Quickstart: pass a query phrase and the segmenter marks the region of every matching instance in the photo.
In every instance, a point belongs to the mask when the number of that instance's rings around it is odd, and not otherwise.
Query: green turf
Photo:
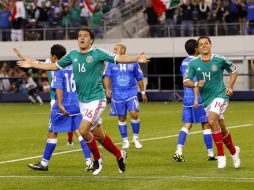
[[[103,163],[103,170],[99,176],[92,176],[90,172],[84,172],[84,160],[81,151],[71,152],[63,154],[65,151],[81,149],[76,138],[73,147],[66,147],[66,141],[67,135],[63,134],[59,135],[57,148],[54,152],[62,154],[52,156],[50,163],[48,172],[31,171],[26,165],[40,160],[40,158],[31,159],[12,162],[4,162],[14,160],[42,155],[47,136],[47,132],[49,113],[49,105],[33,105],[26,103],[0,103],[0,129],[1,133],[0,142],[0,190],[7,189],[24,189],[28,190],[33,189],[61,190],[76,189],[98,189],[102,190],[107,189],[113,190],[160,189],[201,189],[212,190],[216,188],[233,190],[254,188],[254,150],[253,146],[254,122],[254,102],[231,102],[225,114],[227,127],[234,127],[230,129],[234,142],[241,147],[241,168],[234,169],[228,152],[226,149],[227,161],[227,168],[218,171],[216,162],[210,162],[206,161],[206,153],[203,141],[202,133],[190,134],[187,139],[187,142],[184,148],[184,155],[188,162],[180,163],[174,161],[172,157],[175,150],[178,132],[181,126],[181,103],[166,103],[160,102],[156,103],[141,104],[141,111],[140,115],[141,123],[140,139],[142,139],[143,149],[139,150],[135,149],[133,145],[128,149],[127,168],[126,173],[119,175],[117,164],[113,156],[101,148],[104,160]],[[103,126],[106,132],[110,134],[116,143],[122,142],[117,127],[117,118],[108,117],[109,105],[103,115]],[[191,132],[196,132],[201,130],[200,125],[194,125]],[[131,137],[131,127],[129,126],[129,136]],[[249,127],[245,124],[251,124]]]

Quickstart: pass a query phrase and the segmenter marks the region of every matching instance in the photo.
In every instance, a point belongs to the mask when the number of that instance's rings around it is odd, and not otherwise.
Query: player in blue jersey
[[[105,70],[104,79],[104,85],[106,92],[107,97],[110,98],[112,93],[111,105],[110,116],[118,116],[118,126],[121,136],[123,140],[122,148],[124,149],[129,148],[129,145],[126,120],[127,118],[127,110],[129,111],[131,119],[131,123],[133,134],[133,142],[136,148],[139,149],[143,147],[139,140],[138,136],[140,128],[140,122],[138,113],[139,111],[139,104],[137,96],[139,86],[142,96],[143,102],[147,102],[147,98],[145,93],[143,79],[143,74],[141,68],[137,62],[126,65],[121,63],[115,64],[111,62],[108,62]],[[114,53],[118,55],[124,55],[126,51],[126,45],[119,43],[114,46]],[[111,92],[110,85],[112,89]]]
[[[51,100],[51,111],[49,127],[48,137],[46,145],[42,159],[39,163],[33,164],[29,164],[28,167],[35,170],[48,171],[48,163],[52,155],[57,143],[57,134],[59,133],[73,131],[78,138],[86,161],[86,170],[91,170],[92,166],[91,153],[86,143],[83,139],[79,132],[79,126],[82,120],[82,115],[79,108],[79,103],[77,97],[76,88],[74,78],[72,71],[72,65],[62,70],[49,72],[49,80],[51,84],[51,88],[54,92],[54,100]],[[56,44],[51,47],[51,60],[45,62],[52,63],[56,62],[60,59],[66,54],[66,50],[63,46]],[[18,56],[24,59],[27,57],[17,50],[15,50]]]
[[[179,133],[176,151],[173,157],[176,161],[180,161],[181,162],[186,161],[183,155],[183,154],[182,150],[186,140],[188,133],[189,132],[191,128],[193,123],[201,123],[203,131],[204,139],[208,155],[207,159],[210,161],[211,160],[216,160],[216,156],[215,158],[212,147],[212,139],[211,130],[209,125],[207,121],[207,118],[206,113],[202,105],[201,98],[198,92],[198,88],[192,88],[184,87],[183,109],[182,114],[182,118],[183,126],[180,131]],[[181,73],[184,78],[185,71],[187,70],[189,63],[193,60],[198,56],[197,41],[194,39],[190,39],[186,41],[185,45],[185,49],[189,56],[185,58],[182,62],[180,69]]]

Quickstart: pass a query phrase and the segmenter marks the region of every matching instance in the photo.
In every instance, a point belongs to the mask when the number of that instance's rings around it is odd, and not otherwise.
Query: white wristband
[[[141,91],[141,95],[145,95],[146,94],[145,91]]]
[[[197,87],[198,86],[198,82],[195,82],[194,85],[194,87]]]
[[[39,61],[37,60],[34,62],[37,64],[39,64]]]

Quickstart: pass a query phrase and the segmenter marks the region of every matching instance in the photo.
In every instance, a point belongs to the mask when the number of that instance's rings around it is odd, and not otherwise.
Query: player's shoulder
[[[98,53],[103,53],[111,56],[115,56],[115,54],[105,49],[96,47],[93,47],[92,51]]]
[[[181,64],[183,66],[188,66],[190,62],[191,62],[196,59],[198,58],[193,56],[189,56],[184,59],[183,60]]]

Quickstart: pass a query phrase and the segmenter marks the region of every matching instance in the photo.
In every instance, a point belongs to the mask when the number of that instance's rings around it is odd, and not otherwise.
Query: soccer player
[[[201,98],[199,94],[198,93],[198,89],[197,87],[193,88],[184,87],[183,107],[182,116],[183,127],[181,129],[178,136],[178,140],[175,155],[174,153],[173,158],[177,161],[186,161],[183,155],[183,154],[182,150],[186,140],[188,134],[191,128],[193,123],[201,123],[201,124],[203,131],[203,137],[206,147],[208,155],[207,160],[211,161],[212,160],[216,160],[216,156],[215,158],[212,147],[212,139],[211,130],[209,125],[207,121],[206,113],[202,105]],[[185,49],[189,56],[183,60],[180,68],[183,78],[184,78],[185,71],[187,70],[189,63],[197,57],[199,53],[197,47],[197,41],[194,39],[190,39],[186,41],[185,45]]]
[[[142,53],[136,56],[132,57],[124,55],[116,55],[100,48],[91,48],[94,41],[94,34],[92,30],[88,28],[81,28],[78,33],[78,38],[79,50],[73,50],[71,51],[61,59],[55,63],[48,64],[38,63],[39,61],[27,59],[23,61],[17,61],[17,65],[24,68],[28,68],[30,67],[43,70],[56,70],[61,69],[70,65],[73,65],[73,72],[77,90],[80,108],[83,118],[79,129],[82,136],[86,141],[93,155],[94,160],[93,165],[93,175],[98,175],[102,169],[102,158],[97,145],[96,140],[100,142],[105,149],[115,155],[119,168],[119,172],[121,173],[125,172],[126,165],[125,164],[126,152],[121,150],[114,144],[109,136],[104,131],[102,127],[102,121],[100,117],[106,106],[106,99],[102,81],[103,69],[103,61],[118,62],[136,62],[145,63],[149,62],[150,57],[147,56]]]
[[[133,142],[136,148],[138,149],[142,148],[142,144],[140,142],[138,137],[140,128],[140,122],[138,113],[139,111],[139,104],[137,96],[139,86],[142,96],[143,102],[147,102],[147,98],[145,93],[143,79],[143,74],[141,68],[137,62],[126,65],[121,63],[115,64],[111,62],[108,62],[105,70],[104,79],[104,86],[106,91],[106,95],[109,99],[111,96],[111,92],[110,85],[112,89],[112,94],[110,116],[118,116],[118,126],[121,136],[123,140],[122,148],[125,149],[129,148],[130,145],[128,140],[127,125],[126,121],[127,117],[127,109],[130,114],[131,119],[131,123],[133,134]],[[113,52],[118,55],[125,55],[126,49],[126,45],[119,43],[115,45]]]
[[[239,156],[240,152],[240,148],[238,146],[234,146],[231,136],[225,125],[224,120],[224,116],[223,114],[228,106],[229,98],[233,93],[233,87],[235,82],[237,78],[238,72],[236,67],[231,61],[224,57],[218,55],[212,54],[211,48],[212,46],[210,38],[207,36],[202,36],[198,38],[198,49],[201,56],[194,60],[190,63],[185,75],[184,84],[187,87],[199,87],[202,99],[203,105],[208,116],[208,122],[212,130],[213,139],[216,145],[218,156],[218,168],[226,168],[226,157],[224,153],[223,142],[230,152],[234,167],[239,169],[240,165],[240,160]],[[226,87],[223,81],[223,71],[226,70],[230,74],[230,78],[228,86]],[[196,77],[198,82],[194,82],[193,80],[196,75]]]
[[[54,71],[49,72],[49,80],[51,84],[51,88],[54,92],[54,100],[51,101],[51,111],[49,129],[47,142],[45,147],[44,152],[42,159],[39,163],[33,164],[29,164],[28,167],[35,170],[47,171],[49,161],[52,155],[57,143],[57,134],[64,132],[74,131],[80,143],[84,156],[86,160],[86,170],[91,170],[92,166],[91,153],[86,143],[83,139],[79,132],[79,126],[82,120],[82,114],[80,113],[79,104],[77,97],[76,88],[73,77],[72,69],[72,65],[62,70]],[[63,46],[56,44],[51,47],[51,58],[50,62],[53,63],[57,62],[60,59],[66,54],[66,50]],[[27,56],[17,50],[14,51],[22,58],[26,58]]]

